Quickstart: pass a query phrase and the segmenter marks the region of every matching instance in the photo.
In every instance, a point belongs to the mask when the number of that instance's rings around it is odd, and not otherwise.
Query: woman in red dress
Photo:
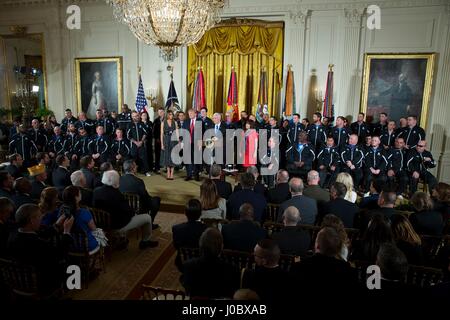
[[[244,135],[243,144],[240,150],[244,151],[243,167],[255,166],[257,163],[258,137],[258,134],[255,128],[255,121],[248,120],[245,125],[245,130]]]

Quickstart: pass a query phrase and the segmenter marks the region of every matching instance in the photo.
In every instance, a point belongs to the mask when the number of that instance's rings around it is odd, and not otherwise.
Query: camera
[[[66,205],[62,205],[60,210],[61,215],[63,215],[67,218],[65,219],[70,219],[73,215],[73,208],[70,206]]]

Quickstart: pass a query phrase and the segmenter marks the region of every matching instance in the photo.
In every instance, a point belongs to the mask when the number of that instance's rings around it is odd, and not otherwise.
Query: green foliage
[[[40,108],[36,111],[35,116],[43,120],[48,116],[50,115],[54,115],[54,112],[47,108]]]

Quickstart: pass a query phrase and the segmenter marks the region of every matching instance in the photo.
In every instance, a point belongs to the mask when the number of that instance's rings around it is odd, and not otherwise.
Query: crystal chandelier
[[[106,0],[113,8],[114,17],[119,21],[127,25],[133,34],[141,41],[147,44],[152,44],[160,47],[160,55],[165,61],[170,62],[174,60],[178,55],[177,48],[181,46],[185,46],[193,44],[199,41],[205,32],[220,21],[220,12],[224,4],[224,0]]]

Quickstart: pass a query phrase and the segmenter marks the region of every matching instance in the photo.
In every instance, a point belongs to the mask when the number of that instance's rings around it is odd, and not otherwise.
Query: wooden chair
[[[408,267],[408,271],[406,279],[406,283],[413,286],[421,288],[428,288],[439,283],[443,281],[444,275],[442,270],[428,267],[409,265]]]
[[[0,257],[0,278],[10,289],[15,297],[18,297],[31,299],[35,299],[39,298],[37,274],[35,269],[33,266],[22,264],[12,260],[2,259]]]
[[[289,272],[291,268],[296,262],[297,257],[293,255],[287,255],[284,254],[280,255],[279,265],[282,270]]]
[[[252,253],[245,252],[232,250],[223,250],[221,257],[222,259],[223,260],[235,266],[240,270],[243,268],[251,269],[255,269],[255,264],[254,257]]]
[[[113,229],[112,231],[111,223],[111,219],[110,214],[106,211],[101,209],[95,208],[88,208],[92,214],[96,227],[101,228],[104,232],[108,240],[108,246],[104,247],[105,255],[110,262],[111,260],[112,250],[117,242],[118,242],[119,236]]]
[[[218,225],[228,224],[229,222],[229,220],[225,219],[218,219],[208,218],[204,218],[200,220],[200,221],[208,227],[212,227],[217,228],[220,226]]]
[[[269,221],[276,222],[278,221],[278,217],[279,205],[280,204],[268,203],[266,209],[266,220]]]
[[[442,261],[440,261],[440,254],[442,250],[446,247],[450,246],[450,235],[438,236],[424,235],[420,235],[422,243],[422,247],[424,259],[427,266],[435,266],[439,267]]]
[[[88,238],[86,232],[80,230],[80,231],[71,233],[73,243],[70,249],[68,254],[69,260],[80,267],[82,275],[82,285],[87,289],[89,284],[90,276],[92,271],[105,271],[104,250],[101,246],[96,252],[92,253],[89,250],[88,242]]]
[[[140,214],[140,199],[139,195],[132,193],[123,193],[124,196],[127,200],[131,208],[134,210],[135,214]]]
[[[143,294],[141,298],[141,300],[189,300],[189,298],[183,291],[179,290],[169,289],[151,286],[149,285],[142,285]]]

